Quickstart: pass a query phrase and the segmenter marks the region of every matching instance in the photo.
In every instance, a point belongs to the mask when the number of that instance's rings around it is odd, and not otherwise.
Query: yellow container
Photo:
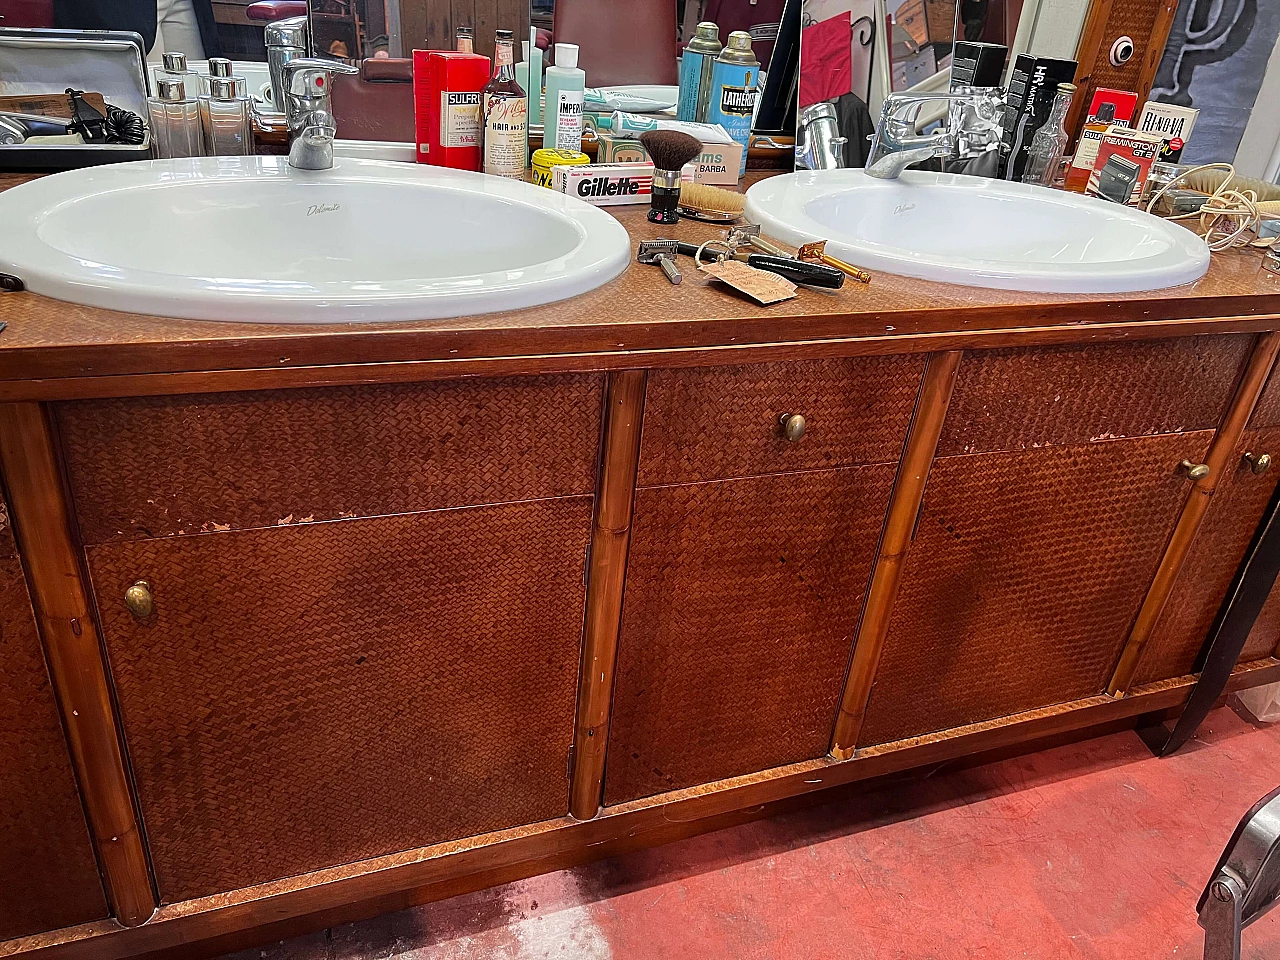
[[[572,166],[590,164],[590,158],[584,153],[547,148],[535,150],[532,156],[533,183],[547,188],[552,187],[552,169],[557,166],[565,165]]]

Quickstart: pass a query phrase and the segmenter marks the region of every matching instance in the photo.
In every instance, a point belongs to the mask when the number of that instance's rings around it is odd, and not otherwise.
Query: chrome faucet
[[[868,175],[882,179],[896,179],[908,165],[936,157],[962,159],[972,157],[987,150],[999,149],[1004,102],[1000,88],[962,88],[955,92],[914,94],[906,93],[890,94],[884,101],[878,126],[872,141],[866,169]],[[915,133],[915,108],[929,101],[947,101],[948,109],[942,129],[934,134],[922,136]]]
[[[285,110],[283,93],[284,89],[283,66],[290,61],[308,56],[308,19],[305,15],[271,22],[265,28],[265,40],[270,81],[270,104],[275,112],[281,113]]]
[[[337,124],[331,112],[330,90],[334,73],[355,74],[359,72],[357,68],[340,62],[315,58],[294,58],[282,66],[283,109],[287,125],[289,141],[288,163],[297,169],[322,170],[331,168],[333,160],[333,143]]]
[[[811,170],[834,169],[845,166],[843,151],[848,139],[840,135],[835,107],[830,102],[818,102],[807,107],[800,113],[795,150],[796,167]]]

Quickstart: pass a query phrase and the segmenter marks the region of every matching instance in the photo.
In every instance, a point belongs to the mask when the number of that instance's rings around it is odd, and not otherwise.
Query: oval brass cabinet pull
[[[1248,465],[1252,473],[1256,475],[1260,475],[1266,473],[1271,465],[1272,459],[1268,453],[1255,454],[1251,452],[1246,452],[1243,457],[1244,462]]]
[[[144,580],[139,580],[130,586],[125,592],[124,598],[126,607],[135,618],[141,620],[150,616],[154,608],[154,600],[150,583]]]
[[[794,442],[800,440],[805,434],[807,425],[804,417],[799,414],[783,414],[780,418],[783,434],[788,441]]]
[[[1207,477],[1210,472],[1210,468],[1208,464],[1200,463],[1193,463],[1188,460],[1183,460],[1179,465],[1189,479],[1196,481]]]

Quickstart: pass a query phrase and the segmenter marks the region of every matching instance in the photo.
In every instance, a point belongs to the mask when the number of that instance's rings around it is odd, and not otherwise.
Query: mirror
[[[316,54],[342,60],[385,59],[403,57],[400,3],[395,0],[307,0],[313,48]]]
[[[789,137],[794,131],[795,98],[798,82],[800,0],[629,0],[624,4],[609,0],[308,0],[312,45],[316,55],[348,60],[409,57],[414,49],[455,49],[458,27],[471,28],[475,53],[493,57],[495,29],[512,29],[517,41],[516,56],[522,62],[521,44],[534,29],[545,67],[553,64],[555,42],[575,43],[579,48],[578,67],[585,71],[587,87],[606,90],[615,109],[675,118],[678,98],[679,61],[685,41],[705,19],[717,24],[722,44],[733,30],[749,32],[759,65],[755,130],[773,137]],[[371,87],[364,100],[380,92]]]
[[[955,69],[956,83],[966,83],[976,73],[989,79],[979,85],[1005,85],[1012,62],[1020,53],[1053,54],[1061,47],[1074,51],[1082,24],[1060,14],[1061,4],[1033,0],[802,0],[799,105],[802,116],[816,117],[820,104],[831,104],[831,123],[839,128],[843,166],[860,167],[866,163],[869,137],[874,131],[885,97],[891,93],[941,93],[950,89],[957,41],[991,46],[963,48]],[[913,119],[917,133],[923,133],[945,116],[948,108],[942,100],[923,103]]]

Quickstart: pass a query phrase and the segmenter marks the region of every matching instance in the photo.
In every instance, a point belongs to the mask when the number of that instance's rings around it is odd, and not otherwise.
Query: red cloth
[[[799,106],[801,110],[812,104],[835,99],[852,91],[852,60],[851,55],[852,27],[851,14],[846,12],[805,28],[801,36],[801,65],[799,87]]]

